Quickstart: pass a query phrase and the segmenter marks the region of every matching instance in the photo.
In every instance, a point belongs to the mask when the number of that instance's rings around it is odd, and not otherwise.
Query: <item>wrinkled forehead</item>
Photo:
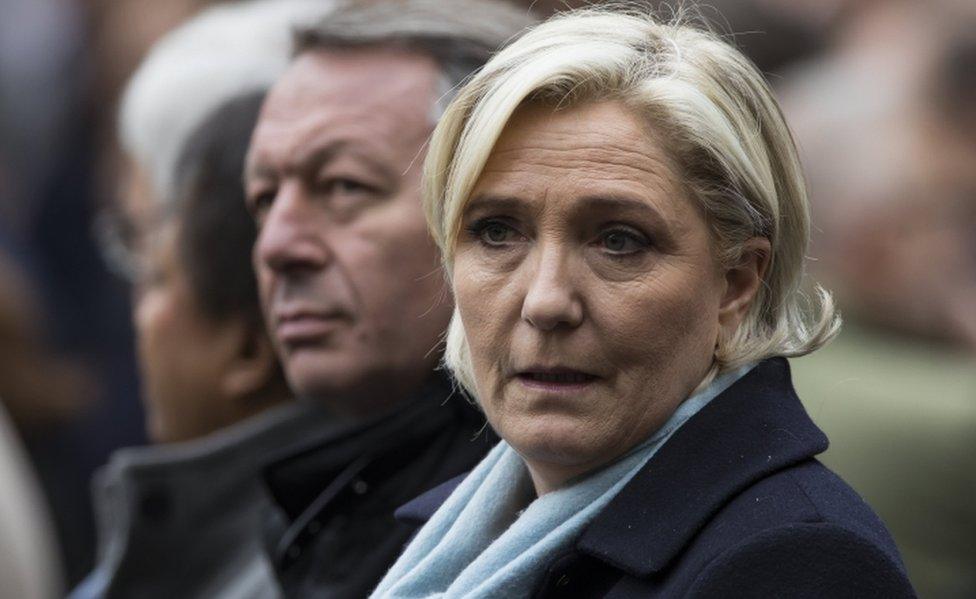
[[[616,100],[594,100],[563,107],[539,102],[526,103],[519,107],[505,125],[475,183],[467,202],[484,194],[527,200],[534,196],[567,201],[586,197],[620,198],[631,197],[654,204],[661,213],[675,218],[686,206],[679,173],[660,136],[645,119],[624,103]]]
[[[440,71],[435,61],[423,55],[382,48],[365,48],[344,50],[309,50],[298,56],[283,76],[273,87],[263,108],[253,139],[260,142],[264,136],[277,136],[310,128],[328,128],[339,134],[359,133],[364,135],[381,136],[384,143],[403,143],[412,144],[428,135],[431,127],[430,116],[439,89]]]

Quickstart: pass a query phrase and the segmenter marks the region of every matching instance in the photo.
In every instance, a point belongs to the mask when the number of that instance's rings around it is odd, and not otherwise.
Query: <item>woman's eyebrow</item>
[[[648,201],[644,201],[624,196],[610,195],[594,195],[581,197],[574,204],[574,211],[580,214],[624,212],[649,218],[662,227],[669,228],[669,221],[659,209]]]
[[[512,196],[500,196],[488,194],[478,194],[469,200],[465,206],[463,212],[465,214],[476,212],[496,211],[509,212],[524,209],[524,201]]]

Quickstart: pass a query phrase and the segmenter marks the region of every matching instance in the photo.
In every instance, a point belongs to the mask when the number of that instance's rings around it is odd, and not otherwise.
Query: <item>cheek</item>
[[[151,290],[144,293],[138,301],[135,312],[135,322],[138,346],[143,355],[144,360],[152,359],[158,351],[160,344],[165,345],[166,333],[174,328],[174,310],[172,299],[165,290]]]
[[[520,304],[508,279],[487,268],[469,252],[461,252],[456,256],[452,270],[453,274],[455,300],[464,328],[480,396],[485,404],[486,411],[490,411],[490,399],[500,394],[501,376],[511,350],[512,336],[517,328],[520,312]]]
[[[258,287],[259,300],[264,308],[266,305],[266,301],[270,293],[272,278],[271,272],[264,262],[258,255],[258,242],[256,241],[252,249],[251,258],[251,263]],[[260,232],[258,238],[260,241]]]
[[[495,330],[504,325],[500,305],[504,300],[501,296],[505,287],[504,283],[491,276],[487,276],[483,268],[465,252],[456,256],[453,268],[454,295],[457,306],[461,316],[469,346],[473,352],[472,359],[476,361],[483,361],[485,357],[481,355],[491,344],[491,340],[497,336]]]
[[[338,254],[355,286],[365,288],[359,291],[361,296],[375,296],[379,299],[401,303],[417,299],[429,303],[428,296],[422,296],[426,291],[442,289],[437,248],[429,237],[420,207],[419,197],[397,198],[388,205],[362,215],[341,237],[336,239],[334,251]]]
[[[713,301],[713,294],[708,281],[678,273],[674,276],[662,276],[645,285],[638,285],[629,291],[606,294],[608,305],[599,311],[607,318],[607,342],[613,349],[611,359],[620,364],[630,365],[636,377],[645,381],[658,378],[671,380],[682,387],[686,386],[685,378],[694,378],[697,371],[710,360],[718,329],[717,301]]]
[[[436,245],[430,240],[420,207],[419,198],[413,197],[409,210],[404,207],[407,200],[400,198],[362,215],[331,240],[336,256],[336,271],[324,279],[319,292],[348,297],[358,314],[356,330],[357,342],[364,350],[384,354],[384,360],[407,364],[420,362],[426,367],[433,367],[438,358],[437,346],[451,316],[451,304],[439,261]]]
[[[184,372],[193,372],[202,366],[201,359],[208,356],[212,341],[205,324],[198,314],[193,303],[188,298],[184,289],[162,286],[145,293],[136,306],[136,328],[138,345],[143,363],[143,370],[152,377],[176,371],[182,379]]]

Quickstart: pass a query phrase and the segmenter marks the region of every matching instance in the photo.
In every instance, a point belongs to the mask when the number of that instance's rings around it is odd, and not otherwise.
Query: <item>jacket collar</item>
[[[646,577],[665,568],[668,564],[726,501],[755,481],[775,471],[807,459],[827,449],[827,438],[810,420],[794,391],[787,361],[781,357],[763,361],[684,424],[593,521],[577,542],[577,549],[637,577]],[[427,521],[462,480],[463,476],[447,482],[401,507],[396,514],[398,519],[418,523]]]
[[[809,458],[827,449],[827,437],[813,424],[796,395],[791,382],[789,365],[784,358],[774,358],[761,363],[682,426],[594,520],[577,543],[577,549],[638,577],[645,577],[663,569],[726,502],[755,481],[771,473]]]
[[[260,456],[305,437],[309,437],[328,425],[328,416],[313,406],[293,402],[265,412],[199,439],[183,442],[121,449],[115,452],[107,465],[98,470],[92,478],[100,554],[112,556],[117,560],[139,560],[158,551],[161,544],[172,543],[192,531],[198,544],[209,543],[212,535],[227,537],[228,529],[242,539],[253,535],[248,527],[233,527],[226,524],[246,517],[255,509],[260,488],[258,480]],[[235,497],[241,501],[228,502],[226,497]],[[160,536],[158,530],[166,529],[167,534]]]
[[[451,424],[471,420],[473,430],[483,422],[483,416],[460,397],[452,397],[454,393],[450,380],[440,372],[435,372],[415,396],[393,411],[366,422],[327,431],[321,436],[281,450],[267,461],[263,472],[265,484],[276,504],[283,509],[290,520],[295,520],[307,510],[336,479],[356,475],[353,471],[364,468],[371,462],[383,456],[398,456],[408,461],[413,458],[409,451],[414,445],[427,443],[430,437]]]

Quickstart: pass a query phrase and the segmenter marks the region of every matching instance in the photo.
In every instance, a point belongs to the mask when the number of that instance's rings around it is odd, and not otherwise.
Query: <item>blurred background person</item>
[[[50,599],[62,595],[60,562],[49,513],[17,432],[0,402],[0,480],[4,481],[0,489],[0,536],[3,540],[0,550],[0,588],[4,597],[15,597],[25,599]]]
[[[110,154],[118,86],[129,76],[110,77],[113,65],[124,62],[131,70],[157,37],[208,2],[204,1],[147,2],[140,0],[1,0],[0,21],[0,244],[16,263],[32,295],[30,317],[11,313],[25,342],[0,351],[11,370],[2,373],[3,383],[33,390],[39,398],[57,396],[55,404],[28,402],[25,409],[11,405],[11,413],[27,446],[53,514],[68,582],[76,582],[91,568],[94,554],[94,528],[89,489],[91,474],[116,447],[145,443],[141,405],[135,399],[138,387],[129,317],[128,286],[103,265],[92,230],[99,206],[106,202],[115,176],[102,178],[99,167]],[[41,356],[49,368],[24,368],[17,353]],[[9,405],[19,400],[12,393],[5,400]]]
[[[825,52],[785,74],[779,83],[784,110],[794,127],[808,172],[816,230],[812,252],[816,276],[836,291],[847,326],[830,350],[796,363],[796,380],[810,412],[831,437],[832,447],[823,460],[843,475],[883,517],[899,545],[914,584],[922,597],[976,597],[976,382],[973,329],[976,322],[976,36],[976,4],[946,1],[923,3],[892,1],[848,4]]]
[[[288,63],[291,26],[319,20],[330,4],[317,0],[280,0],[214,7],[164,38],[152,51],[127,88],[121,111],[123,145],[129,158],[123,218],[127,225],[129,246],[108,246],[119,270],[132,273],[135,284],[134,318],[148,433],[157,446],[120,449],[95,479],[100,561],[89,577],[75,590],[73,597],[270,597],[278,592],[260,542],[260,517],[268,504],[260,484],[260,467],[267,456],[294,442],[320,434],[328,419],[314,407],[293,402],[262,322],[250,256],[256,230],[244,203],[241,175],[250,137],[266,89]]]
[[[128,313],[125,286],[102,266],[90,229],[95,205],[92,133],[88,100],[91,56],[87,51],[87,4],[68,0],[0,1],[0,164],[0,253],[13,276],[0,276],[0,297],[24,293],[25,303],[0,302],[0,327],[6,340],[0,341],[0,390],[37,471],[54,518],[65,570],[70,580],[77,580],[91,565],[94,535],[88,489],[91,473],[116,446],[144,442],[139,403],[135,401],[136,383],[129,319],[118,315]],[[96,110],[111,111],[108,100]]]

